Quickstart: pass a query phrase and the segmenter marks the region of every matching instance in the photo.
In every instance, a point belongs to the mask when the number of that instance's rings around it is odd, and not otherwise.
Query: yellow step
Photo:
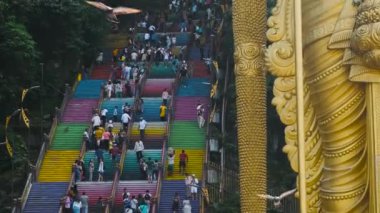
[[[203,167],[204,151],[202,150],[186,150],[184,151],[188,154],[189,161],[186,167],[186,171],[185,172],[189,174],[195,174],[198,179],[202,179]],[[182,151],[182,149],[176,149],[175,152],[175,158],[174,171],[172,176],[167,176],[167,173],[164,179],[169,180],[183,180],[185,177],[179,173],[179,156]],[[166,160],[166,167],[167,169],[167,164],[168,162],[166,158]]]
[[[80,152],[71,150],[70,151],[52,150],[48,150],[43,161],[38,179],[41,182],[66,182],[70,180],[72,172],[72,165],[79,156]]]

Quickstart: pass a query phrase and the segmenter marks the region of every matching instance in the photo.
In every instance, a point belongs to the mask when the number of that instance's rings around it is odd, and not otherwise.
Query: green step
[[[115,167],[116,165],[119,161],[120,160],[120,156],[118,156],[115,160],[115,162],[112,162],[112,160],[111,156],[108,151],[104,150],[103,149],[104,169],[104,176],[103,174],[104,181],[111,181],[113,180],[115,171],[116,171]],[[84,158],[83,158],[86,174],[85,172],[86,179],[84,180],[88,181],[89,173],[89,163],[92,158],[94,165],[93,181],[97,181],[98,177],[98,170],[99,166],[97,158],[94,149],[90,151],[86,152]]]
[[[174,148],[189,149],[204,149],[205,143],[205,128],[199,129],[198,125],[196,121],[175,121],[171,124],[170,131],[169,146]]]
[[[52,145],[51,145],[50,149],[55,150],[79,150],[81,147],[82,140],[83,138],[83,134],[84,130],[89,126],[85,124],[63,123],[59,124],[55,132],[55,134]]]
[[[142,177],[140,172],[139,165],[137,162],[136,152],[132,150],[128,150],[125,157],[121,180],[142,180]],[[162,149],[149,149],[143,151],[143,158],[147,161],[150,156],[153,161],[158,159],[158,162],[161,162]]]

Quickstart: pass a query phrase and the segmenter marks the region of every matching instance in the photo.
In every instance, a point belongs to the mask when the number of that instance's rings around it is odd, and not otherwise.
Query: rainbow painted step
[[[204,96],[209,97],[211,87],[209,83],[209,79],[207,78],[192,78],[188,80],[181,85],[180,86],[177,91],[177,96]]]
[[[80,123],[88,123],[91,121],[93,108],[97,108],[98,102],[98,100],[94,99],[71,99],[68,103],[63,114],[62,118],[62,122],[67,123],[73,122]]]
[[[104,150],[102,150],[103,154],[104,166],[104,171],[103,180],[105,181],[109,181],[113,180],[115,171],[116,171],[116,165],[120,160],[120,156],[118,156],[113,162],[111,156],[108,151]],[[97,181],[98,179],[98,173],[99,163],[98,161],[94,150],[92,150],[86,152],[84,157],[83,159],[85,167],[86,173],[85,171],[86,180],[88,180],[89,174],[89,163],[92,158],[94,165],[93,181]]]
[[[174,83],[174,78],[170,78],[172,79],[147,79],[146,83],[145,83],[143,91],[142,96],[149,97],[161,97],[163,90],[166,89],[168,90],[169,94],[171,94],[171,89],[173,81]]]
[[[197,112],[196,108],[198,103],[204,104],[203,105],[206,110],[205,114],[204,115],[206,119],[207,117],[207,110],[209,102],[209,98],[205,96],[197,97],[187,96],[189,97],[182,96],[180,96],[175,98],[175,106],[174,119],[177,121],[181,120],[182,121],[196,121],[197,119]]]
[[[78,151],[72,151],[52,150],[48,150],[43,161],[39,175],[38,180],[40,182],[69,182],[72,174],[72,166],[74,162],[78,159],[80,153],[78,149]]]
[[[139,194],[144,195],[146,192],[146,190],[150,190],[148,191],[152,194],[152,198],[156,196],[156,190],[157,184],[156,182],[152,183],[148,183],[148,182],[144,180],[141,180],[137,181],[120,181],[118,185],[115,197],[115,201],[116,205],[121,206],[122,204],[122,198],[123,190],[125,187],[132,197],[133,195],[137,198]]]
[[[174,121],[171,126],[170,132],[169,145],[170,147],[184,149],[204,149],[205,143],[205,128],[200,129],[196,121]]]
[[[93,99],[99,99],[102,85],[103,85],[105,81],[103,80],[83,80],[79,82],[78,86],[77,86],[74,94],[74,98]]]
[[[59,124],[55,132],[55,137],[54,135],[53,141],[50,147],[51,150],[78,150],[81,148],[84,130],[88,127],[88,124],[66,123],[63,123]]]
[[[111,195],[112,186],[113,182],[109,181],[110,182],[77,182],[77,186],[78,192],[81,196],[84,191],[89,198],[89,206],[90,208],[95,206],[97,202],[99,197],[103,197],[101,198],[106,199]]]
[[[23,211],[25,213],[37,213],[41,212],[48,213],[58,213],[60,206],[58,201],[65,195],[68,186],[67,182],[43,183],[34,182],[29,193],[27,201],[25,207]]]
[[[91,73],[91,79],[99,79],[108,80],[112,71],[112,69],[111,65],[107,65],[109,64],[105,65],[96,65],[93,69]]]
[[[117,121],[120,122],[121,117],[123,113],[122,110],[124,104],[127,103],[131,106],[135,105],[134,104],[134,98],[112,98],[110,99],[104,99],[104,100],[101,105],[101,109],[102,109],[106,108],[108,111],[107,116],[106,116],[108,121],[109,120],[113,118],[113,113],[116,105],[118,107],[117,111],[118,111]]]
[[[137,153],[132,150],[128,150],[125,157],[124,166],[120,180],[143,180],[139,167],[139,165],[137,161],[136,154]],[[161,159],[162,149],[152,150],[154,149],[145,149],[143,152],[143,158],[147,161],[149,157],[153,160],[157,160],[161,163]]]

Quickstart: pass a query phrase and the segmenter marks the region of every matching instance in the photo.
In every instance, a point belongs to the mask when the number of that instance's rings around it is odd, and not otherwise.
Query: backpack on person
[[[147,192],[144,196],[144,200],[150,200],[151,199],[151,195],[148,193]]]
[[[123,200],[124,204],[124,208],[127,209],[131,209],[131,200],[128,198],[126,198]]]

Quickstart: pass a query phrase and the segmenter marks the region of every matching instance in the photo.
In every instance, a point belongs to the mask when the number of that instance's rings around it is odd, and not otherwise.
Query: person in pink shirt
[[[111,138],[111,134],[108,130],[104,132],[102,136],[102,147],[104,147],[104,149],[108,150],[109,148],[109,143]]]

